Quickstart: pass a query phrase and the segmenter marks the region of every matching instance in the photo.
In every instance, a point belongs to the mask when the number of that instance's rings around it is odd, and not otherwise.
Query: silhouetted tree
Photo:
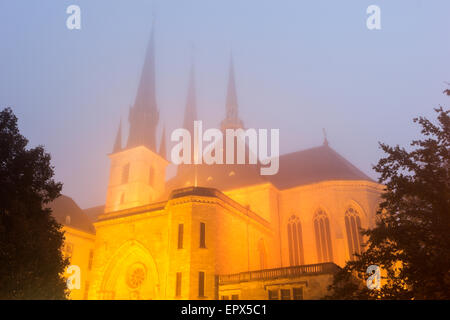
[[[350,262],[336,275],[330,287],[332,294],[326,298],[341,299],[450,299],[450,121],[449,112],[441,107],[435,110],[437,114],[437,122],[433,123],[422,116],[413,120],[421,126],[422,140],[413,141],[409,150],[398,146],[394,147],[381,143],[380,147],[388,155],[381,159],[374,168],[380,175],[380,182],[386,186],[378,212],[376,225],[373,229],[362,231],[368,240],[365,247],[365,252],[358,256],[358,260]],[[366,270],[369,265],[378,265],[382,271],[381,289],[369,290],[366,285]]]
[[[9,107],[0,112],[0,299],[66,299],[67,295],[66,283],[63,274],[68,262],[62,255],[61,249],[64,239],[64,235],[59,224],[55,221],[46,205],[60,195],[62,185],[52,179],[54,173],[50,163],[50,155],[44,151],[42,146],[26,150],[28,140],[20,134],[17,123],[17,118]]]

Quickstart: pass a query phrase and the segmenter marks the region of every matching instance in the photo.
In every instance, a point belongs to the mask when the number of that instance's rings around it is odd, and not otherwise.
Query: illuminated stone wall
[[[89,295],[89,299],[215,299],[217,295],[216,275],[246,270],[256,270],[261,268],[261,242],[265,244],[264,258],[269,266],[271,261],[276,261],[276,250],[272,247],[274,232],[269,223],[252,212],[226,197],[188,195],[183,197],[169,200],[161,209],[151,205],[102,215],[95,225],[97,232],[95,244],[95,253]],[[199,272],[204,272],[204,295],[199,297]],[[200,223],[205,224],[205,247],[200,246]],[[183,239],[182,248],[178,248],[179,224],[183,224]],[[181,273],[181,294],[177,297],[176,290],[177,273]]]
[[[327,261],[320,261],[317,252],[317,243],[314,225],[315,214],[320,210],[326,214],[329,219],[333,258],[332,262],[342,266],[350,259],[347,241],[347,233],[345,225],[345,213],[348,208],[354,208],[360,217],[362,229],[374,225],[376,212],[379,203],[382,186],[376,183],[365,181],[329,181],[290,189],[281,192],[280,200],[281,234],[282,266],[289,266],[289,250],[287,232],[287,227],[290,217],[297,216],[301,222],[303,234],[304,264],[311,264]]]
[[[346,211],[350,210],[363,229],[374,225],[376,212],[383,187],[375,182],[365,181],[328,181],[279,190],[270,182],[221,192],[203,187],[204,194],[198,193],[202,188],[185,188],[181,196],[178,190],[165,190],[167,161],[157,154],[144,147],[135,147],[111,155],[111,169],[105,211],[95,224],[96,235],[88,237],[73,230],[66,241],[75,243],[74,261],[82,267],[82,288],[71,294],[74,299],[86,298],[88,292],[88,299],[217,299],[225,287],[218,288],[218,276],[266,269],[283,268],[293,265],[332,262],[342,267],[351,257],[348,238],[349,228],[345,221]],[[262,298],[261,283],[241,284],[242,298],[251,299]],[[317,281],[310,280],[312,286],[305,287],[305,297],[315,298],[318,294],[314,284],[324,285],[328,278],[320,276]],[[205,226],[205,247],[200,246],[201,224]],[[94,253],[92,270],[88,270],[89,252],[92,248]],[[204,273],[204,292],[199,291],[200,278]],[[180,224],[183,230],[183,239],[180,249],[179,240]],[[170,193],[171,197],[160,202],[162,195]],[[317,216],[327,220],[315,223]],[[240,286],[225,289],[231,292]],[[318,242],[327,244],[318,247]]]
[[[110,176],[105,207],[105,212],[111,212],[140,206],[157,201],[161,196],[165,189],[165,172],[168,162],[164,158],[143,146],[139,146],[116,153],[110,155],[111,163]]]
[[[275,233],[274,241],[281,253],[272,255],[275,260],[269,262],[269,267],[283,267],[290,266],[287,224],[295,216],[300,221],[302,228],[302,239],[304,259],[304,264],[312,264],[326,261],[320,261],[317,252],[314,219],[316,213],[320,210],[326,214],[329,218],[333,257],[332,262],[342,266],[351,258],[347,242],[347,233],[345,225],[345,213],[347,209],[352,208],[357,212],[360,218],[362,229],[374,225],[376,212],[380,200],[380,196],[383,187],[376,183],[368,181],[329,181],[302,186],[280,191],[271,185],[267,184],[232,190],[224,193],[244,206],[248,206],[259,215],[269,221]]]
[[[165,297],[165,279],[168,261],[167,253],[168,249],[168,241],[167,237],[168,231],[167,214],[160,210],[127,216],[119,217],[100,221],[95,224],[97,232],[94,261],[92,273],[92,284],[90,288],[89,299],[161,299]]]
[[[382,186],[365,181],[332,181],[279,191],[270,185],[257,186],[246,189],[229,191],[228,195],[200,196],[193,193],[163,202],[103,214],[95,225],[96,232],[92,272],[82,272],[89,284],[89,299],[214,299],[219,298],[216,276],[258,270],[290,266],[287,226],[292,216],[296,216],[302,227],[302,245],[305,265],[323,262],[318,259],[314,221],[315,213],[319,210],[326,213],[329,220],[333,257],[332,262],[342,266],[350,257],[344,219],[346,210],[351,207],[358,213],[362,227],[372,226]],[[83,253],[79,249],[75,251],[74,259],[86,270],[90,246],[79,242],[81,238],[70,242],[77,242],[76,247],[85,248]],[[242,293],[249,300],[268,294],[260,292],[260,283],[243,284]],[[200,223],[205,224],[205,249],[200,246]],[[199,297],[199,272],[204,272],[204,295]],[[182,248],[178,248],[178,234],[181,223],[183,227]],[[176,293],[177,273],[181,273],[180,295]],[[72,298],[83,299],[83,288],[72,294]],[[310,286],[305,296],[316,297]]]
[[[332,262],[342,266],[350,257],[344,220],[346,209],[351,208],[358,213],[362,227],[372,226],[382,186],[365,181],[331,181],[279,191],[270,185],[257,186],[228,192],[229,197],[221,193],[209,196],[189,194],[163,202],[103,214],[95,225],[97,233],[95,237],[94,258],[91,272],[83,271],[83,275],[89,277],[81,283],[89,282],[89,299],[219,299],[217,276],[258,270],[290,266],[287,226],[292,216],[296,216],[302,227],[302,245],[305,265],[323,262],[318,259],[314,219],[316,212],[320,210],[325,213],[329,220],[333,257]],[[81,236],[77,235],[80,239],[67,238],[83,251],[76,249],[74,257],[85,271],[94,236],[85,244],[81,244]],[[257,299],[268,292],[261,293],[260,283],[241,284],[242,298]],[[204,273],[204,295],[199,297],[199,271]],[[200,224],[205,224],[205,249],[200,246]],[[182,247],[178,248],[179,225],[183,224],[183,236]],[[316,297],[312,286],[304,289],[305,297]],[[85,296],[82,289],[72,293],[72,298],[81,299]],[[176,291],[177,273],[181,273],[181,284],[179,296]],[[238,289],[234,287],[227,287],[230,292]],[[319,280],[321,285],[326,282]]]
[[[70,299],[77,300],[82,300],[88,298],[87,294],[89,289],[91,278],[90,258],[92,253],[92,257],[93,259],[94,249],[95,235],[75,229],[64,225],[63,230],[65,233],[65,241],[63,249],[63,253],[70,259],[70,264],[77,266],[80,268],[79,278],[73,281],[74,284],[79,281],[80,288],[75,288],[70,291]],[[66,273],[67,277],[74,275],[74,271],[70,273]]]

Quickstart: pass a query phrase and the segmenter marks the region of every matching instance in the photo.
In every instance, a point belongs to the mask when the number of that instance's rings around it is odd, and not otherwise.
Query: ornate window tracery
[[[360,232],[361,226],[361,222],[359,214],[354,208],[351,207],[346,210],[345,215],[345,224],[347,236],[348,247],[349,249],[350,259],[353,260],[355,259],[355,254],[361,254],[362,250],[361,249],[362,240],[362,236]]]
[[[291,266],[300,265],[304,265],[304,256],[303,243],[302,228],[300,220],[297,216],[293,215],[288,219],[287,231],[288,235],[289,251],[289,260]]]
[[[141,287],[146,278],[146,271],[145,266],[140,263],[135,263],[128,268],[126,279],[126,282],[129,288],[133,289],[137,289]]]
[[[326,213],[322,210],[318,210],[315,215],[314,220],[314,226],[316,241],[318,259],[320,263],[325,262],[332,262],[333,258],[333,253],[331,239],[331,235],[330,228],[329,219]]]

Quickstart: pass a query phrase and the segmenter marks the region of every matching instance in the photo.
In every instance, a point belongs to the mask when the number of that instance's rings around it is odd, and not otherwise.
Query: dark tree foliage
[[[409,150],[398,146],[394,147],[381,143],[380,147],[388,155],[381,159],[374,168],[380,175],[380,182],[386,186],[377,215],[376,227],[362,232],[368,238],[365,248],[365,252],[358,256],[358,260],[350,262],[335,276],[333,284],[329,287],[331,295],[326,298],[339,299],[450,299],[450,123],[449,110],[446,111],[441,107],[436,109],[437,117],[436,124],[421,116],[413,120],[421,126],[422,140],[413,141]],[[371,265],[378,265],[382,271],[381,289],[369,290],[366,285],[367,269]],[[444,92],[450,95],[449,91]]]
[[[46,205],[60,195],[62,185],[53,180],[53,168],[50,164],[50,155],[44,151],[42,146],[30,149],[26,148],[28,141],[20,134],[17,123],[17,118],[9,107],[0,112],[0,299],[67,299],[66,283],[63,274],[69,260],[62,257],[61,249],[64,239],[64,235],[59,224],[55,221]]]

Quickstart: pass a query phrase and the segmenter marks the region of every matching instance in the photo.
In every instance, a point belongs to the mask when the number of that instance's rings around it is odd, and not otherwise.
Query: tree
[[[387,155],[373,167],[380,175],[380,182],[386,186],[377,215],[376,226],[370,230],[363,230],[362,234],[368,237],[364,252],[354,261],[348,262],[342,270],[337,273],[330,288],[332,293],[326,298],[341,299],[450,299],[450,125],[450,110],[446,111],[442,107],[435,109],[437,115],[437,122],[433,123],[422,116],[413,120],[421,126],[422,140],[413,140],[408,151],[398,146],[392,147],[380,142],[380,147]],[[382,271],[381,289],[369,290],[366,285],[366,271],[369,265],[378,265]],[[450,91],[446,90],[446,94],[450,95]]]
[[[52,216],[50,209],[46,208],[47,204],[57,198],[60,194],[62,184],[53,180],[53,168],[50,164],[50,155],[44,151],[43,146],[27,149],[28,140],[20,134],[17,123],[17,118],[9,107],[0,112],[0,299],[67,299],[67,287],[63,275],[69,261],[60,252],[65,237],[60,226]]]

